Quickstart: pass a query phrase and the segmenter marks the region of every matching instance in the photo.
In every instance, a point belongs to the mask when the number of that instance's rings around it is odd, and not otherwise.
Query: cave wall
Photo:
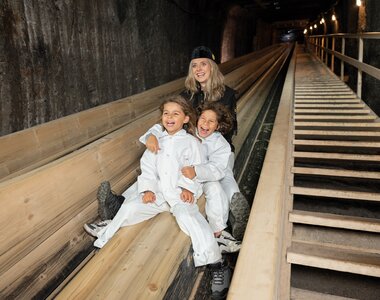
[[[92,1],[80,0],[22,0],[10,1],[0,1],[0,135],[4,135],[122,98],[162,84],[185,75],[187,71],[191,49],[197,45],[204,44],[210,47],[219,59],[222,32],[225,16],[217,1],[197,0],[178,0],[174,1],[162,0],[96,0]]]

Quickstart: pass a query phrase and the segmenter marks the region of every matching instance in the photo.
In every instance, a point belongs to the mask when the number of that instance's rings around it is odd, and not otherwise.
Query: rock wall
[[[222,34],[226,12],[223,1],[191,0],[96,0],[92,1],[80,0],[57,0],[53,1],[41,0],[2,0],[0,6],[0,135],[4,135],[131,95],[186,75],[191,49],[198,45],[203,44],[212,48],[219,60]],[[247,53],[252,49],[246,49]]]

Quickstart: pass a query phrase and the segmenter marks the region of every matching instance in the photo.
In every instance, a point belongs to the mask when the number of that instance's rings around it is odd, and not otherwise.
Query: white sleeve
[[[189,165],[202,164],[203,160],[203,158],[200,141],[194,140],[193,140],[190,145],[191,149],[191,156],[189,159]],[[187,178],[181,174],[179,176],[178,182],[178,186],[182,188],[186,189],[190,191],[194,194],[197,194],[198,192],[201,188],[201,183],[196,180],[194,180]]]
[[[139,175],[137,179],[138,191],[140,193],[147,191],[151,191],[156,194],[158,190],[158,176],[156,170],[156,163],[157,155],[147,150],[146,150],[141,158],[140,163],[141,171],[141,175]]]
[[[198,165],[194,165],[197,180],[200,182],[214,181],[218,181],[225,177],[225,171],[228,165],[229,158],[231,153],[231,148],[227,141],[223,141],[219,139],[220,140],[216,143],[214,151],[211,153],[209,153],[209,160],[202,164]]]
[[[145,145],[146,143],[147,138],[152,134],[153,135],[158,139],[161,137],[163,132],[162,127],[160,124],[155,124],[143,135],[139,138],[139,141],[143,144]]]

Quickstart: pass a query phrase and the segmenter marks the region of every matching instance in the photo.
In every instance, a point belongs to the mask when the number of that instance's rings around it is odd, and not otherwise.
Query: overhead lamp
[[[325,23],[325,20],[322,16],[321,23]]]
[[[314,24],[314,28],[317,28],[317,24]]]
[[[314,27],[310,26],[310,30],[314,29],[312,28]]]
[[[307,29],[305,28],[303,32],[305,35],[307,33]]]
[[[362,1],[360,0],[356,0],[356,4],[357,6],[361,6],[362,5]]]
[[[333,20],[331,21],[336,21],[336,17],[334,12],[331,18]]]

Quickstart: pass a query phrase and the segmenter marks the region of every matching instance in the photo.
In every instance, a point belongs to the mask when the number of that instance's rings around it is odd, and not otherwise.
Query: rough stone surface
[[[224,17],[219,2],[202,0],[192,1],[188,0],[172,1],[123,0],[87,1],[82,0],[32,1],[20,0],[18,1],[0,1],[0,8],[0,136],[20,130],[128,96],[186,75],[191,49],[200,44],[205,44],[214,50],[219,59]]]

